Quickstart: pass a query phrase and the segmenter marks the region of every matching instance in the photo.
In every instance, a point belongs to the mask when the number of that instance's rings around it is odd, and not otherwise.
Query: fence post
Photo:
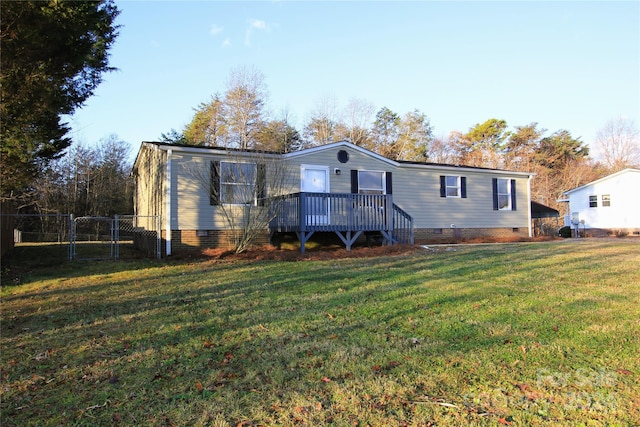
[[[157,232],[156,230],[157,241],[156,245],[157,259],[161,259],[162,255],[161,250],[162,245],[161,244],[162,240],[161,236],[162,228],[162,219],[161,215],[158,215],[157,218]]]
[[[75,254],[75,238],[74,219],[73,214],[69,214],[69,258],[70,262],[74,258]]]
[[[119,215],[115,213],[114,218],[112,234],[114,250],[114,260],[118,260],[119,258]]]

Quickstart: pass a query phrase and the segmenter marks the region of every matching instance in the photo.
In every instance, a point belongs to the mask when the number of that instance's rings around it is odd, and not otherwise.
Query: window
[[[610,195],[608,194],[604,195],[602,195],[602,206],[605,207],[610,207],[611,205],[610,199]]]
[[[211,186],[210,201],[212,205],[225,204],[236,204],[241,205],[250,204],[254,205],[258,204],[262,204],[266,195],[265,188],[265,169],[263,164],[231,162],[219,162],[215,161],[211,163]]]
[[[509,180],[505,179],[498,179],[498,210],[511,210],[511,196],[510,189]]]
[[[351,169],[351,193],[356,194],[392,194],[392,172],[361,170]]]
[[[595,208],[598,206],[597,197],[596,195],[591,195],[593,196],[589,196],[589,207],[591,208]]]
[[[516,180],[514,179],[492,178],[493,192],[493,210],[516,210]]]
[[[446,176],[446,197],[460,197],[460,177],[456,176]]]
[[[358,173],[358,194],[385,194],[386,187],[385,186],[385,172],[360,170]]]
[[[466,198],[466,177],[456,176],[440,176],[440,193],[441,197],[454,198]]]
[[[221,162],[220,171],[220,198],[223,204],[255,204],[255,193],[256,165],[248,163],[233,163]]]

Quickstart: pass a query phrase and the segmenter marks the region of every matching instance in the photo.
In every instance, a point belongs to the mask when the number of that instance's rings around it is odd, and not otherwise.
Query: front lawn
[[[3,282],[1,312],[1,426],[86,425],[211,425],[215,426],[310,425],[524,425],[638,425],[640,413],[640,241],[632,238],[420,248],[408,254],[380,257],[298,261],[242,260],[64,262],[24,273],[19,284]]]

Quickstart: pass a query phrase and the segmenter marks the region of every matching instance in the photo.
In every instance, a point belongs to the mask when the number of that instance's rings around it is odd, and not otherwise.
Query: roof
[[[531,201],[531,210],[532,218],[555,218],[559,217],[559,211],[550,207],[534,201]]]
[[[364,153],[396,167],[427,167],[446,170],[447,169],[460,169],[492,171],[498,173],[506,173],[531,177],[532,173],[505,170],[471,166],[438,163],[396,160],[392,160],[381,155],[347,141],[340,141],[288,153],[270,151],[252,150],[243,150],[235,148],[204,146],[199,146],[184,144],[177,144],[162,142],[151,142],[143,141],[141,148],[145,146],[154,146],[159,149],[182,151],[208,153],[224,154],[237,153],[258,154],[262,155],[275,156],[281,155],[285,158],[293,158],[338,147],[343,147]],[[137,162],[137,156],[134,162],[134,169]]]
[[[623,174],[630,173],[640,173],[640,169],[628,168],[606,176],[586,184],[564,192],[563,194],[569,194],[578,191],[587,187],[607,180]]]

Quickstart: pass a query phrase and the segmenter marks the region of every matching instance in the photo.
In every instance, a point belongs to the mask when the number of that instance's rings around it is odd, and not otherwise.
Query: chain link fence
[[[115,215],[114,217],[77,217],[67,214],[4,214],[0,216],[3,234],[13,234],[13,247],[3,258],[3,266],[18,260],[26,261],[30,264],[53,264],[67,260],[83,260],[130,259],[146,257],[161,258],[161,228],[160,216]]]
[[[130,257],[142,254],[150,257],[161,258],[161,221],[159,216],[120,215],[114,218],[115,240],[118,243],[115,248],[115,258]]]
[[[35,266],[59,263],[72,258],[71,245],[72,232],[71,215],[65,214],[1,214],[3,239],[7,239],[12,242],[11,248],[2,259],[3,272],[9,266],[18,262]]]

